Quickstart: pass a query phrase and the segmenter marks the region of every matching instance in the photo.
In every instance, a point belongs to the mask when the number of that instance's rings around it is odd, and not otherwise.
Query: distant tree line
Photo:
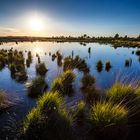
[[[76,37],[70,36],[60,36],[44,37],[39,37],[23,36],[12,36],[0,37],[0,43],[7,42],[22,42],[29,41],[27,42],[42,41],[49,41],[64,42],[68,42],[66,41],[71,42],[96,42],[100,41],[103,42],[107,42],[109,43],[116,40],[125,41],[140,41],[140,35],[137,37],[128,37],[127,35],[123,36],[121,36],[117,33],[118,34],[114,34],[116,35],[112,37],[113,36],[107,37],[103,36],[97,37],[93,36],[89,36],[86,34],[85,34],[81,36]]]

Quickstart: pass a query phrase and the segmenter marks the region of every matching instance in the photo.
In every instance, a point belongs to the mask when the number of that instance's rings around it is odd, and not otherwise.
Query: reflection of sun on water
[[[37,42],[35,43],[34,52],[35,54],[39,54],[40,56],[43,55],[43,51],[39,46],[39,42]]]

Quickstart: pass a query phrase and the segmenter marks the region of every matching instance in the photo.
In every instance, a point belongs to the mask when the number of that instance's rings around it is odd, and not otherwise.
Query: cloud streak
[[[0,36],[4,36],[17,35],[20,33],[20,30],[14,28],[6,27],[0,27]]]

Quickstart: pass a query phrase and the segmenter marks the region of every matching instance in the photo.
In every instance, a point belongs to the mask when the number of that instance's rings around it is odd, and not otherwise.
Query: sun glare
[[[39,17],[32,17],[29,22],[30,28],[34,31],[40,31],[44,29],[44,25],[43,20]]]

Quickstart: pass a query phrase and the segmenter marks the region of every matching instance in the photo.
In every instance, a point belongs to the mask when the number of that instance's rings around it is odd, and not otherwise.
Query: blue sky
[[[75,35],[75,36],[84,34],[84,33],[95,36],[109,36],[118,33],[122,35],[137,36],[140,34],[140,0],[0,0],[0,35],[36,35],[40,36],[65,35]],[[39,17],[43,17],[43,21],[46,28],[42,31],[38,32],[34,32],[29,29],[26,22],[31,18],[34,13],[38,13]]]

